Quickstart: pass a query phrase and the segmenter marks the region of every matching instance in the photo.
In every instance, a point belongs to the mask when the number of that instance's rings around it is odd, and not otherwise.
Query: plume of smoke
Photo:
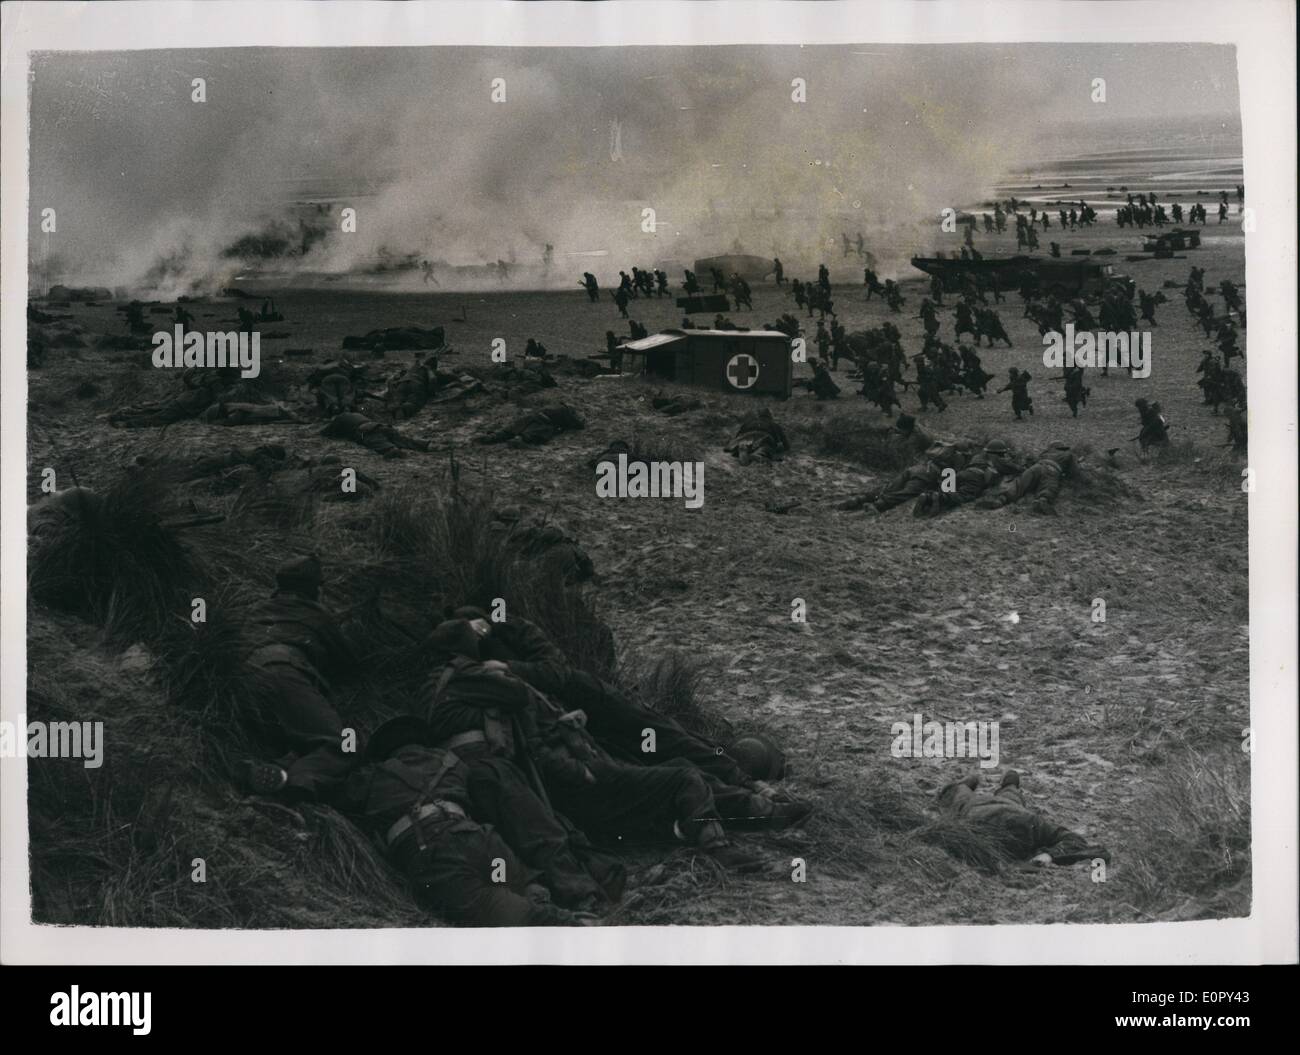
[[[220,289],[251,267],[301,285],[339,275],[427,290],[417,264],[429,260],[440,289],[571,287],[586,269],[607,285],[621,267],[690,267],[696,257],[731,251],[782,257],[790,274],[837,262],[840,233],[863,233],[883,275],[895,273],[915,250],[927,248],[941,208],[967,205],[988,193],[1033,127],[1028,99],[1043,100],[995,47],[873,47],[865,57],[847,48],[730,47],[679,49],[408,49],[290,50],[49,56],[34,65],[32,213],[48,200],[79,202],[57,236],[62,281],[112,285],[157,297]],[[189,73],[207,76],[208,102],[189,101]],[[91,110],[67,112],[67,95],[80,91],[97,99]],[[505,101],[493,102],[489,86],[498,77],[505,81]],[[356,210],[356,232],[342,229],[343,208]],[[793,101],[795,77],[806,83],[807,102]],[[542,264],[546,244],[554,246],[550,268]]]

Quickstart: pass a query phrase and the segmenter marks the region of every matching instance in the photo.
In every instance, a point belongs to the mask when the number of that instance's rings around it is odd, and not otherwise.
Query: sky
[[[633,250],[646,260],[739,248],[764,254],[784,245],[816,244],[854,222],[868,233],[969,202],[1072,123],[1103,131],[1146,122],[1157,143],[1162,125],[1180,118],[1238,113],[1235,51],[1215,45],[1039,45],[1035,44],[543,49],[405,48],[183,50],[41,54],[33,57],[31,116],[31,224],[33,260],[48,251],[65,277],[104,284],[220,285],[240,265],[222,252],[243,235],[295,229],[295,202],[320,200],[326,233],[294,266],[343,272],[373,263],[381,250],[460,265],[507,259],[535,261],[549,242],[561,261],[580,253]],[[55,207],[58,226],[46,249],[39,225],[43,208]],[[341,232],[338,212],[345,204],[357,208],[357,231]],[[205,80],[206,102],[191,101],[195,77]],[[1092,100],[1096,77],[1106,80],[1106,102]],[[494,78],[505,80],[505,101],[490,98]],[[806,102],[792,100],[794,78],[806,83]],[[645,207],[655,209],[654,231],[642,230]]]

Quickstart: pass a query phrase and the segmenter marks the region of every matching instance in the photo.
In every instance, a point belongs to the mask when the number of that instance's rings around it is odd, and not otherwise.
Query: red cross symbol
[[[728,381],[735,387],[742,389],[750,388],[756,381],[759,373],[759,365],[751,356],[742,353],[730,358],[726,370]]]

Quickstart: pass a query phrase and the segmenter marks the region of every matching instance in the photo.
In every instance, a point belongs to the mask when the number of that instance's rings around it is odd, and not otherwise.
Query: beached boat
[[[1010,257],[988,257],[975,260],[947,257],[913,257],[911,263],[917,269],[940,278],[946,291],[960,291],[964,275],[972,275],[978,288],[989,288],[996,278],[998,288],[1005,290],[1019,289],[1028,280],[1041,291],[1061,297],[1100,293],[1113,282],[1121,282],[1131,298],[1134,290],[1133,279],[1116,272],[1111,264],[1084,258],[1061,259],[1018,255]]]
[[[1200,231],[1176,228],[1167,232],[1147,234],[1143,252],[1170,255],[1174,252],[1200,247]]]

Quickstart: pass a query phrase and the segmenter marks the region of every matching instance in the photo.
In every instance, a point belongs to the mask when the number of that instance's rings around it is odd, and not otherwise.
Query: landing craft
[[[911,263],[917,269],[940,278],[946,291],[960,291],[963,274],[971,274],[980,288],[986,288],[995,275],[1002,290],[1016,290],[1028,278],[1044,293],[1052,293],[1059,298],[1102,293],[1113,283],[1120,283],[1130,299],[1135,293],[1135,284],[1133,278],[1115,272],[1113,265],[1085,259],[1057,259],[1019,256],[965,260],[954,257],[913,257]]]
[[[1200,231],[1175,228],[1170,231],[1158,234],[1147,234],[1143,252],[1156,254],[1158,256],[1169,256],[1175,251],[1180,251],[1200,247]]]

